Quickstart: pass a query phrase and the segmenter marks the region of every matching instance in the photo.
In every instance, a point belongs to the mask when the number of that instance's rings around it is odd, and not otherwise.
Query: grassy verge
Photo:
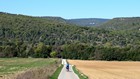
[[[76,68],[74,65],[73,67],[72,67],[75,73],[77,74],[80,79],[88,79],[88,77],[82,73],[77,69]]]
[[[51,79],[57,79],[63,67],[63,65],[61,65],[61,66],[57,68],[57,69],[54,73],[50,78]]]

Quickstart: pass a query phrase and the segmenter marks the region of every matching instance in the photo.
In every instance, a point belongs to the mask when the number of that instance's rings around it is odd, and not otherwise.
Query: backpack
[[[69,66],[69,65],[67,65],[66,67],[68,70]]]

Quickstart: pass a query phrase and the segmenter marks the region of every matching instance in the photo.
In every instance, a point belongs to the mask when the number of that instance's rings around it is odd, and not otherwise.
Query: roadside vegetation
[[[74,66],[72,67],[74,71],[78,76],[80,79],[88,79],[88,76],[87,76],[79,71],[76,67],[77,66]]]
[[[57,79],[63,67],[63,65],[62,65],[57,68],[57,69],[50,78],[51,79]]]
[[[49,79],[49,76],[51,76],[59,66],[60,64],[60,60],[58,59],[52,59],[36,58],[0,58],[0,79],[23,79],[23,76],[26,79]]]

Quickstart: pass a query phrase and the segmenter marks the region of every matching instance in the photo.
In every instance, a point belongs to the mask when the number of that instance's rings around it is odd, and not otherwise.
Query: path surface
[[[68,67],[70,68],[68,72],[66,69],[66,63],[67,65],[66,59],[62,59],[62,63],[64,66],[62,69],[60,74],[59,75],[58,79],[80,79],[78,77],[74,72],[71,65]]]

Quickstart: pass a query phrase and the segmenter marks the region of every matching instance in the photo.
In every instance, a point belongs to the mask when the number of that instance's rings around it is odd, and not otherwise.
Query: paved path
[[[77,75],[74,73],[71,65],[68,67],[70,68],[68,72],[66,69],[66,63],[67,65],[66,59],[62,59],[62,63],[64,66],[62,69],[60,74],[59,75],[58,79],[79,79]]]

